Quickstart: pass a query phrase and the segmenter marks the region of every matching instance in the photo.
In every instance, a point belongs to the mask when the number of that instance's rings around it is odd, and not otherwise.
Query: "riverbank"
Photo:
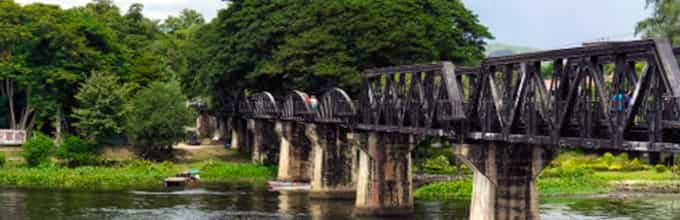
[[[606,154],[602,156],[586,155],[574,152],[567,152],[562,154],[551,163],[541,174],[537,180],[537,189],[541,197],[559,197],[605,195],[611,195],[631,193],[680,193],[680,176],[671,172],[679,168],[667,168],[663,166],[652,166],[643,162],[636,158],[631,159],[625,154],[614,155]],[[414,193],[415,197],[421,199],[439,199],[468,198],[472,192],[472,177],[468,175],[463,180],[457,181],[435,183],[416,189]]]
[[[202,183],[241,182],[264,184],[268,180],[275,178],[277,170],[276,166],[267,166],[252,164],[233,150],[225,149],[220,146],[205,146],[201,147],[185,146],[179,146],[175,151],[176,159],[171,162],[155,163],[138,159],[128,148],[118,148],[104,149],[102,156],[107,162],[99,166],[86,166],[74,168],[68,168],[56,162],[31,168],[27,167],[19,156],[20,150],[5,148],[2,153],[8,157],[8,162],[4,167],[0,167],[0,186],[31,189],[54,189],[100,191],[111,191],[137,189],[158,189],[162,187],[161,181],[165,178],[189,169],[199,169]]]

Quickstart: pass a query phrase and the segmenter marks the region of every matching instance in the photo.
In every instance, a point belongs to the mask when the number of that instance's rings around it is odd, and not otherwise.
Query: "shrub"
[[[436,158],[426,160],[424,167],[429,169],[440,170],[445,168],[449,166],[449,162],[445,155],[441,155],[437,157],[434,157]]]
[[[624,166],[624,170],[627,171],[641,171],[646,169],[647,168],[646,165],[637,158],[635,158],[629,163],[628,163]]]
[[[596,171],[607,171],[609,170],[609,166],[606,163],[602,162],[598,162],[600,163],[596,163],[589,165],[590,168]]]
[[[584,167],[577,167],[569,168],[561,167],[557,167],[555,168],[551,168],[543,169],[545,170],[541,173],[541,177],[546,177],[544,178],[552,177],[561,178],[578,179],[591,176],[594,172],[592,170]]]
[[[54,146],[53,140],[45,135],[38,132],[34,132],[33,136],[22,146],[23,150],[22,155],[26,161],[27,165],[32,167],[37,166],[43,163],[49,162],[49,157]]]
[[[56,156],[60,159],[64,160],[71,166],[90,165],[95,164],[98,158],[96,145],[93,141],[84,140],[75,136],[68,136],[60,146],[58,147]]]
[[[667,171],[667,167],[665,165],[661,164],[657,164],[655,167],[656,172],[661,173],[665,172]]]
[[[114,74],[98,73],[93,73],[82,85],[75,96],[78,101],[78,108],[74,109],[73,116],[76,120],[75,126],[78,130],[79,134],[92,140],[100,141],[122,134],[123,112],[123,108],[127,94],[127,90],[120,85],[118,77]]]
[[[6,163],[6,158],[4,154],[5,153],[0,152],[0,167],[4,166]]]
[[[624,166],[623,163],[624,162],[616,161],[614,162],[610,165],[608,166],[608,170],[611,171],[622,171]]]
[[[179,84],[175,82],[166,83],[154,82],[147,88],[142,89],[126,106],[125,129],[132,144],[137,147],[145,158],[152,158],[156,159],[161,158],[170,151],[173,145],[185,138],[185,132],[184,127],[190,125],[195,117],[195,113],[186,104],[186,98],[182,93]]]
[[[673,174],[678,175],[680,175],[680,167],[679,165],[676,165],[672,166],[671,170]]]

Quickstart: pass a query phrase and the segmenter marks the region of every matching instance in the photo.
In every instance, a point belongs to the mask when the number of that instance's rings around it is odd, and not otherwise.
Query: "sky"
[[[467,7],[479,16],[480,21],[489,28],[491,32],[496,38],[493,42],[524,46],[540,49],[549,49],[576,46],[583,42],[601,40],[626,40],[634,38],[634,30],[636,23],[649,15],[649,10],[645,10],[645,0],[490,0],[462,0]],[[133,2],[142,2],[145,6],[144,15],[153,19],[163,19],[170,15],[177,15],[183,8],[191,8],[200,12],[209,20],[215,17],[219,8],[223,8],[227,5],[220,0],[113,0],[124,12]],[[65,8],[86,4],[91,0],[15,0],[22,4],[36,2],[58,4]]]
[[[617,40],[629,40],[634,38],[634,32],[637,22],[650,15],[649,10],[645,10],[645,0],[505,0],[462,0],[468,9],[477,14],[481,23],[487,26],[496,38],[495,42],[531,47],[541,49],[550,49],[577,46],[586,41]]]

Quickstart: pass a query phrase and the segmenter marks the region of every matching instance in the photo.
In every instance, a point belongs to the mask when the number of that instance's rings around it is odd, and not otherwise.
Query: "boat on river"
[[[311,185],[309,183],[299,182],[290,182],[272,181],[268,181],[269,189],[273,191],[308,191],[311,189]]]
[[[174,177],[169,177],[164,180],[164,186],[167,188],[196,188],[200,187],[200,176],[198,175],[199,171],[194,169],[191,170],[179,173]]]

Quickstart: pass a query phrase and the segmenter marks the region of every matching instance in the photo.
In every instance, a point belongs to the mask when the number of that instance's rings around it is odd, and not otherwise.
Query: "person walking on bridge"
[[[619,112],[623,112],[626,110],[630,103],[631,95],[630,97],[631,92],[630,91],[626,92],[620,91],[620,92],[614,95],[612,99],[613,107],[614,111]]]

